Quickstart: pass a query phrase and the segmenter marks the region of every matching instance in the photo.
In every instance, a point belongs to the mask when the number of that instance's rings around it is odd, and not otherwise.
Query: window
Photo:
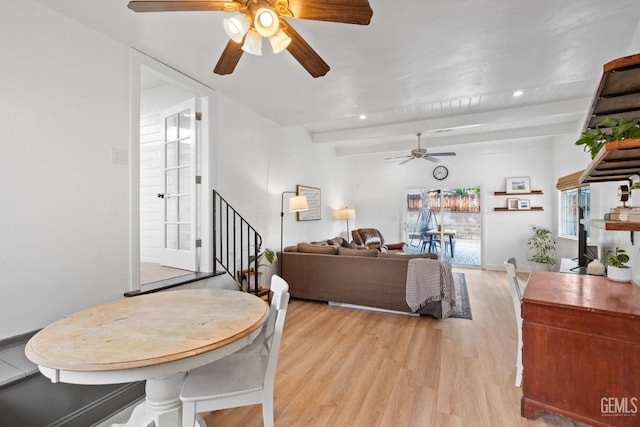
[[[578,207],[583,207],[584,217],[585,221],[590,218],[590,187],[588,186],[561,191],[561,219],[560,236],[577,238],[578,234],[579,216]]]

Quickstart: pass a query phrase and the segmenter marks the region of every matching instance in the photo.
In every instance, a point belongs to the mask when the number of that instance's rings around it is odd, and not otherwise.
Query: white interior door
[[[164,200],[162,237],[161,265],[195,271],[197,266],[196,237],[196,184],[195,173],[197,158],[197,142],[196,99],[192,98],[165,111],[163,115],[161,160],[162,170],[161,187],[164,192],[157,195]]]

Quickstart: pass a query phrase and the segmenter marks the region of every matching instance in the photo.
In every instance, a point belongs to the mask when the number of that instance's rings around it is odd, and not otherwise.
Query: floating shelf
[[[529,209],[510,209],[506,207],[495,207],[494,210],[497,211],[519,212],[536,211],[544,211],[543,207],[532,207]]]
[[[607,182],[628,180],[630,176],[640,174],[640,138],[633,138],[618,141],[614,141],[606,143],[602,150],[596,156],[583,173],[579,179],[579,183]]]
[[[541,195],[543,194],[542,190],[532,190],[532,191],[524,193],[509,193],[502,191],[497,191],[493,193],[497,196],[511,196],[532,195]]]
[[[596,219],[586,220],[588,221],[583,220],[582,223],[591,227],[605,230],[616,231],[640,231],[640,223],[627,221],[609,221]]]

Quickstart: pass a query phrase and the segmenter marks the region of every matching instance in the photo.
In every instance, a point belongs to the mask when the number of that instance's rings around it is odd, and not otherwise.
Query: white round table
[[[126,426],[137,427],[153,425],[157,427],[180,425],[181,406],[179,395],[187,371],[214,361],[233,353],[251,343],[259,333],[269,314],[268,304],[253,294],[228,290],[193,289],[159,292],[115,301],[95,306],[69,315],[47,326],[30,339],[25,348],[26,356],[39,367],[40,372],[54,382],[81,384],[111,384],[146,380],[146,400],[136,407]]]

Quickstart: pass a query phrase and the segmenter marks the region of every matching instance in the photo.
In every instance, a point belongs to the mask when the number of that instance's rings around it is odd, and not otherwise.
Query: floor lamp
[[[355,219],[355,209],[350,209],[347,207],[343,208],[345,209],[339,209],[337,212],[337,218],[340,220],[346,220],[347,227],[347,231],[346,240],[350,242],[351,238],[349,234],[349,220],[351,220]]]
[[[289,202],[289,212],[300,212],[305,211],[309,209],[307,200],[305,196],[299,196],[290,197]],[[280,276],[282,276],[282,266],[283,262],[282,258],[283,250],[283,229],[284,207],[284,194],[298,194],[294,191],[283,191],[281,198],[281,239],[280,258]]]

